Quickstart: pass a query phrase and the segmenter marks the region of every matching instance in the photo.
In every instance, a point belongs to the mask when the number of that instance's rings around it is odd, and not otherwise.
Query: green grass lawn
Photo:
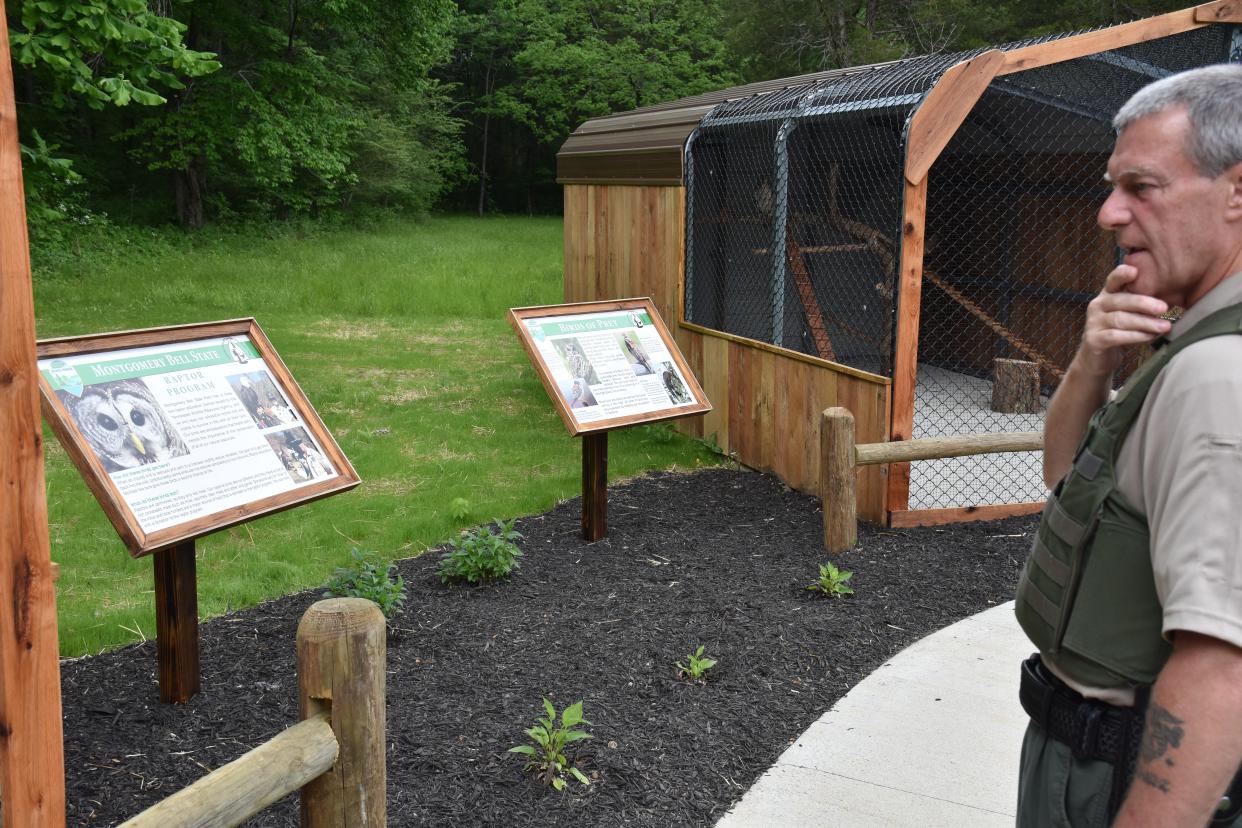
[[[198,541],[199,608],[205,618],[325,582],[354,546],[388,559],[414,556],[464,528],[497,519],[540,512],[581,491],[580,443],[569,437],[504,316],[511,306],[558,303],[563,298],[560,218],[496,218],[438,217],[423,221],[387,221],[367,230],[341,230],[303,238],[239,233],[197,238],[46,266],[36,272],[35,301],[39,337],[45,337],[255,316],[365,482],[352,491],[209,536]],[[53,560],[61,563],[58,603],[62,655],[73,657],[154,635],[152,564],[130,557],[55,438],[45,429],[48,500]],[[657,424],[612,432],[609,449],[611,479],[671,466],[692,467],[721,461],[705,447]],[[450,504],[458,497],[470,504],[468,517],[454,520]]]

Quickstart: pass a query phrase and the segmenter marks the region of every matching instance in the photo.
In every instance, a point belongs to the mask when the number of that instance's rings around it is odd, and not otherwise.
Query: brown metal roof
[[[717,104],[827,79],[867,72],[902,61],[846,68],[755,83],[719,90],[587,121],[572,133],[557,154],[558,183],[610,183],[617,184],[682,185],[682,154],[685,141],[704,116]]]

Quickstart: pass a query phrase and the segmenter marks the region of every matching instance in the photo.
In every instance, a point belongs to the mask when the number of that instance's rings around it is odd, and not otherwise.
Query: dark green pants
[[[1048,737],[1045,731],[1033,724],[1029,724],[1022,745],[1016,826],[1022,828],[1105,828],[1108,824],[1108,803],[1112,781],[1112,765],[1100,761],[1075,759],[1069,746]],[[1242,817],[1230,823],[1231,828],[1242,828]]]
[[[1020,828],[1105,828],[1108,824],[1108,804],[1112,782],[1112,765],[1101,761],[1075,759],[1069,746],[1050,738],[1045,731],[1033,724],[1029,724],[1022,745],[1016,825]]]

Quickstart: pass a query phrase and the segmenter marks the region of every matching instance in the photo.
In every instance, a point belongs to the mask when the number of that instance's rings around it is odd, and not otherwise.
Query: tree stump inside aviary
[[[998,358],[994,362],[994,368],[991,410],[1002,413],[1038,413],[1040,409],[1040,375],[1038,363],[1026,361]]]

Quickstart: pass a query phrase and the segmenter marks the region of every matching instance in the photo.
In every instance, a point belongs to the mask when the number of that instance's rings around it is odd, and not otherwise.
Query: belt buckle
[[[1073,755],[1080,760],[1090,760],[1099,759],[1097,750],[1100,727],[1105,712],[1103,708],[1095,702],[1088,700],[1081,703],[1078,707],[1075,714],[1077,737],[1071,746]]]

